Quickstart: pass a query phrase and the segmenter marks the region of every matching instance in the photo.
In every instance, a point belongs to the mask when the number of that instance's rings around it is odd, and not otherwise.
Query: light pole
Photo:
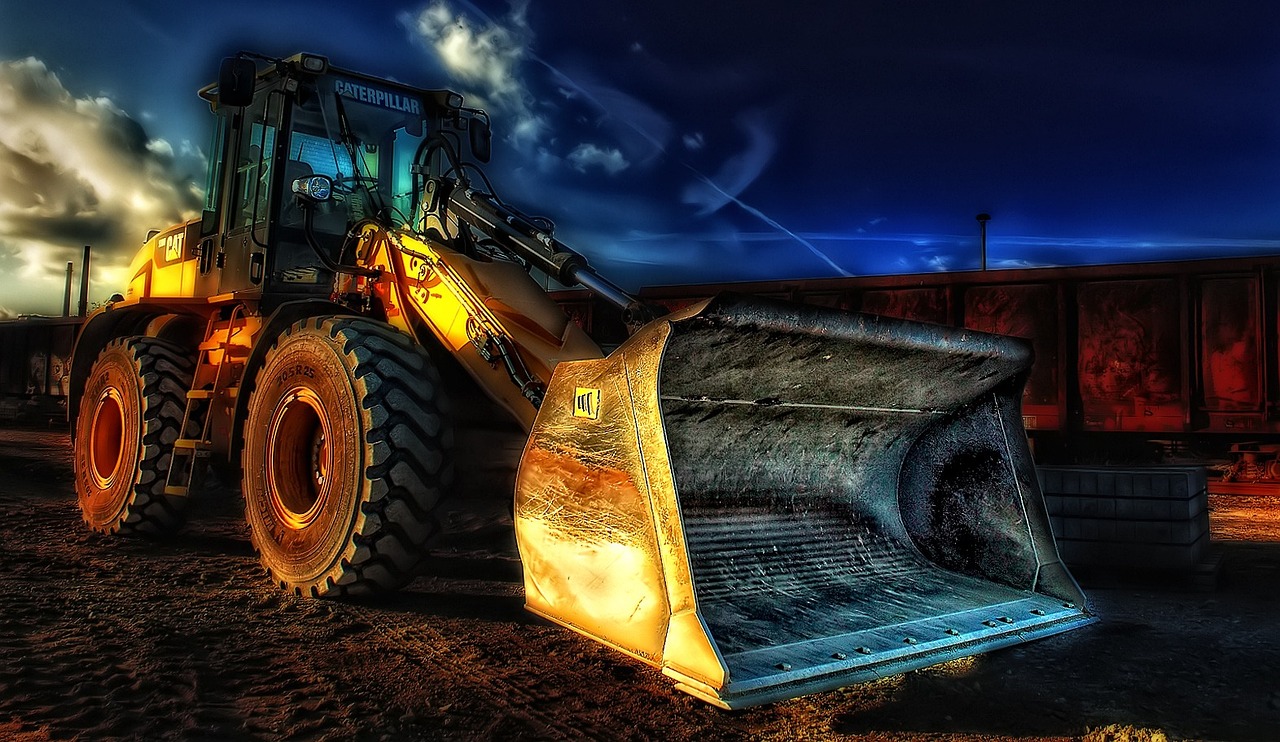
[[[981,271],[987,270],[987,224],[991,219],[991,215],[987,213],[978,213],[975,219],[980,223],[981,246]]]

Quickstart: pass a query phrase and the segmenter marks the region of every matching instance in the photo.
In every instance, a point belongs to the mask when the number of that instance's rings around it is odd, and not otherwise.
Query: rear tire
[[[452,438],[440,377],[427,355],[407,336],[382,323],[352,317],[316,317],[295,323],[276,340],[256,378],[245,429],[242,486],[253,543],[267,572],[281,587],[315,597],[368,594],[399,588],[414,577],[437,525],[433,513],[452,480],[451,446]]]
[[[192,361],[179,346],[149,337],[128,337],[114,340],[100,353],[87,378],[79,412],[74,443],[74,464],[78,501],[84,520],[92,530],[106,534],[162,536],[175,532],[182,526],[188,498],[164,494],[174,440],[178,439],[192,374]]]

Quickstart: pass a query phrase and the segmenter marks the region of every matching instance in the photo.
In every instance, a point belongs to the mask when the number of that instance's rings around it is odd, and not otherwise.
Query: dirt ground
[[[313,601],[284,594],[266,582],[252,552],[235,488],[223,487],[194,504],[191,523],[181,537],[160,543],[100,537],[83,528],[75,505],[66,432],[0,430],[0,739],[547,739],[1054,739],[1129,740],[1184,739],[1275,740],[1280,732],[1280,498],[1214,498],[1212,520],[1223,563],[1216,591],[1193,590],[1191,585],[1126,583],[1087,589],[1101,622],[1064,635],[859,686],[740,712],[723,712],[676,691],[661,674],[525,612],[509,517],[452,511],[453,525],[470,533],[469,541],[443,542],[430,572],[400,594],[372,603]]]

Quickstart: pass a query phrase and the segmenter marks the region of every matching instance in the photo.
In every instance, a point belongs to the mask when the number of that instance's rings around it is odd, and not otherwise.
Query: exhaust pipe
[[[66,268],[64,297],[62,317],[70,317],[70,310],[72,290],[73,270],[73,262],[67,261]]]
[[[78,312],[80,317],[86,317],[88,313],[88,303],[91,247],[85,244],[83,251],[81,278]]]

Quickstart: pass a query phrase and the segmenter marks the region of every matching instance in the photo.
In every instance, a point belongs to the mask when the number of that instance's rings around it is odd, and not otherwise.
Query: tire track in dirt
[[[1059,738],[1078,738],[1090,729],[1160,725],[1174,738],[1272,739],[1280,719],[1280,697],[1274,690],[1274,617],[1280,609],[1280,544],[1230,544],[1220,588],[1212,596],[1124,588],[1092,592],[1104,620],[1096,627],[943,667],[737,713],[724,713],[680,693],[659,672],[524,612],[518,564],[511,549],[509,522],[490,511],[445,513],[460,534],[441,545],[430,574],[376,603],[314,601],[282,593],[266,580],[249,544],[238,494],[228,487],[192,503],[192,523],[179,538],[155,543],[89,534],[74,504],[65,434],[0,432],[0,739],[467,739],[928,739]],[[1256,530],[1280,521],[1280,504],[1231,502],[1243,507]]]
[[[5,608],[0,624],[0,679],[0,710],[20,721],[19,731],[46,729],[54,736],[173,738],[223,737],[232,729],[252,736],[350,734],[355,731],[344,713],[316,713],[337,690],[325,677],[306,677],[292,651],[278,649],[282,638],[307,632],[287,625],[260,629],[287,596],[277,595],[270,586],[256,587],[261,578],[249,557],[188,559],[173,547],[118,542],[114,539],[68,537],[62,530],[60,538],[93,550],[82,570],[71,555],[55,551],[42,567],[10,570],[5,582]],[[43,544],[58,543],[57,525],[76,526],[73,509],[50,505],[48,514],[58,516],[25,531],[29,538]],[[6,534],[7,547],[27,552],[32,543]]]
[[[145,542],[87,534],[70,493],[69,473],[57,466],[28,472],[37,476],[4,483],[0,504],[5,516],[0,524],[0,736],[175,739],[245,737],[272,739],[290,736],[348,738],[361,728],[340,677],[315,672],[299,653],[310,642],[307,603],[282,594],[265,581],[249,547],[235,499],[201,504],[209,521],[171,542]]]
[[[617,655],[559,627],[547,625],[535,618],[490,626],[492,631],[467,630],[461,637],[452,633],[458,622],[427,618],[415,612],[344,605],[338,609],[356,612],[369,624],[389,653],[396,653],[428,677],[447,677],[460,686],[444,705],[452,715],[505,714],[492,728],[482,727],[482,738],[506,739],[519,727],[528,731],[514,736],[547,739],[645,740],[672,737],[707,740],[756,738],[741,721],[746,717],[722,712],[675,691],[671,682],[655,670]]]
[[[458,647],[458,639],[445,636],[442,632],[422,622],[419,616],[399,614],[347,604],[339,609],[360,616],[379,637],[386,650],[401,653],[410,661],[432,674],[443,672],[447,676],[467,679],[466,690],[487,706],[502,708],[540,738],[553,739],[617,739],[619,730],[604,727],[578,714],[565,714],[563,709],[546,710],[537,693],[531,690],[526,673],[518,672],[512,673],[486,666],[483,654],[468,647]]]
[[[55,465],[40,484],[0,490],[0,591],[0,736],[175,739],[243,737],[260,739],[380,737],[389,739],[476,738],[618,739],[662,736],[661,706],[639,689],[626,688],[622,702],[612,696],[620,682],[649,672],[523,612],[518,563],[499,553],[510,546],[509,528],[456,513],[474,567],[460,575],[420,579],[406,592],[374,604],[313,601],[282,593],[266,580],[248,544],[240,505],[233,491],[193,503],[192,526],[175,540],[155,542],[105,537],[86,532],[70,493],[70,482]],[[635,708],[636,724],[622,724],[610,715],[620,708]],[[651,672],[662,695],[673,696],[667,681]]]

